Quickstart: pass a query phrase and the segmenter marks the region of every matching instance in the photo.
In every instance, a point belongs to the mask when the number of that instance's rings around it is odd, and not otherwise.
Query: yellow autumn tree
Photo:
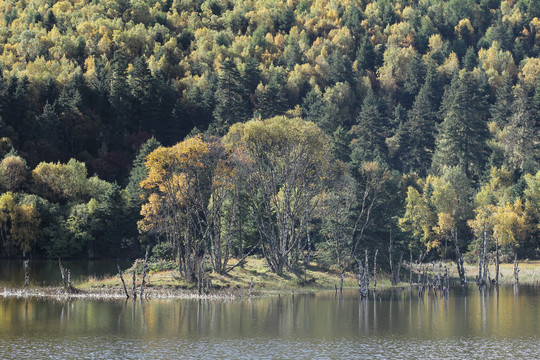
[[[22,204],[18,205],[16,195],[10,192],[6,192],[0,196],[0,235],[3,245],[7,248],[9,254],[9,248],[13,247],[22,251],[24,255],[31,250],[37,240],[39,235],[41,219],[37,210],[33,205]]]
[[[148,172],[147,178],[141,182],[141,187],[151,192],[147,203],[143,207],[140,214],[144,217],[139,223],[139,229],[144,233],[154,233],[158,235],[163,235],[178,248],[179,258],[179,269],[187,281],[192,281],[195,275],[196,261],[201,245],[207,234],[199,222],[198,213],[204,205],[206,196],[202,189],[205,167],[204,158],[208,152],[208,147],[199,135],[179,143],[171,147],[159,147],[149,154],[146,161],[146,165]]]
[[[482,187],[475,199],[475,218],[469,221],[469,225],[477,236],[481,241],[481,261],[486,261],[488,245],[488,240],[493,240],[495,247],[495,280],[498,285],[499,279],[500,245],[511,245],[515,247],[522,239],[525,234],[525,220],[522,201],[518,198],[513,201],[510,192],[513,181],[511,172],[504,167],[500,169],[494,167],[491,171],[491,177],[489,182]],[[485,272],[483,277],[485,282]]]
[[[258,229],[262,246],[262,251],[272,271],[280,275],[283,274],[285,268],[296,273],[294,269],[299,257],[299,251],[307,245],[299,243],[304,237],[303,232],[312,212],[312,199],[321,192],[324,187],[330,161],[329,142],[327,137],[316,124],[297,118],[288,118],[280,116],[264,120],[253,120],[246,123],[237,123],[232,126],[224,140],[227,147],[235,152],[235,156],[245,159],[239,166],[245,180],[243,183],[251,195],[250,199],[253,212],[253,219]]]

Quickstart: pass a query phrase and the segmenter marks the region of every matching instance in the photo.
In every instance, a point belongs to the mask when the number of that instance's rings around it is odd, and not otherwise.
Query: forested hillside
[[[0,146],[1,166],[0,229],[3,255],[74,258],[136,256],[147,243],[152,245],[156,257],[180,258],[186,278],[194,274],[189,268],[207,253],[216,271],[225,271],[228,257],[254,252],[266,257],[273,271],[300,271],[300,264],[314,258],[322,264],[350,267],[366,249],[379,250],[385,267],[410,254],[454,258],[457,250],[475,260],[485,237],[488,253],[501,246],[502,256],[532,258],[540,256],[539,222],[540,218],[540,46],[540,0],[507,1],[489,0],[412,1],[240,0],[232,1],[144,0],[3,1],[0,5]]]

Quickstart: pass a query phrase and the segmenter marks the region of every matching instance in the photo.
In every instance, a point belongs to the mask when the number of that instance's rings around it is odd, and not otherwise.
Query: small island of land
[[[177,269],[162,269],[174,267],[174,263],[161,262],[148,264],[149,271],[145,278],[145,285],[143,296],[145,300],[160,298],[179,299],[205,299],[210,300],[221,299],[244,298],[255,296],[269,296],[281,294],[300,293],[320,291],[334,291],[338,293],[342,287],[347,290],[359,288],[359,274],[348,271],[343,273],[343,284],[341,284],[341,272],[337,269],[321,269],[315,264],[309,267],[305,274],[305,278],[298,278],[292,272],[279,276],[271,272],[264,259],[257,257],[249,257],[237,265],[237,261],[231,261],[233,268],[226,276],[208,272],[204,284],[188,283],[182,279]],[[71,288],[34,286],[14,288],[5,288],[0,291],[0,297],[28,297],[52,299],[126,299],[126,293],[118,274],[101,277],[91,277],[84,281],[73,283]],[[404,266],[400,282],[392,284],[390,274],[384,272],[377,274],[377,285],[373,290],[373,273],[370,274],[371,282],[370,291],[380,292],[393,287],[409,288],[411,285],[415,290],[418,286],[418,265],[414,264],[411,283],[409,283],[410,271]],[[526,261],[519,264],[519,284],[527,286],[540,284],[540,261]],[[140,295],[142,276],[142,259],[135,262],[131,268],[126,270],[124,275],[128,293],[133,300],[132,272],[136,272],[136,295]],[[500,285],[515,285],[514,264],[500,264]],[[440,265],[449,269],[449,282],[451,286],[459,286],[460,281],[456,266],[449,261]],[[474,284],[478,265],[464,265],[469,281]],[[432,277],[432,264],[425,264],[429,270],[428,277]],[[438,272],[438,262],[435,268],[435,277]]]

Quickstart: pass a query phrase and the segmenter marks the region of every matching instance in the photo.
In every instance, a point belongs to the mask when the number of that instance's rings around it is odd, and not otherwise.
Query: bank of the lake
[[[301,278],[291,273],[279,276],[271,272],[264,259],[252,257],[244,261],[225,275],[209,272],[205,272],[205,282],[199,291],[199,284],[185,282],[176,269],[169,269],[175,264],[159,263],[151,263],[145,278],[144,299],[168,298],[189,299],[196,298],[214,299],[227,298],[241,298],[251,296],[321,291],[338,289],[341,285],[341,272],[337,269],[320,268],[314,263]],[[24,280],[19,280],[18,285],[11,282],[11,286],[0,287],[0,297],[30,297],[59,299],[72,298],[105,299],[120,299],[126,297],[123,285],[118,274],[108,274],[101,276],[90,274],[86,277],[81,277],[73,282],[73,291],[66,291],[60,284],[60,273],[58,269],[58,282],[52,286],[32,285],[27,288],[24,287]],[[540,261],[526,261],[520,263],[519,282],[523,285],[540,285]],[[142,281],[142,262],[137,261],[130,267],[124,267],[124,279],[128,292],[132,297],[133,289],[133,270],[136,274],[135,282],[137,296],[140,296],[140,288]],[[514,284],[513,264],[500,264],[500,285]],[[345,272],[343,279],[343,289],[358,288],[358,275],[352,272]],[[450,283],[455,285],[459,283],[456,267],[453,262],[442,263],[443,275],[445,267],[449,269]],[[377,276],[377,290],[391,287],[389,273],[379,272]],[[478,269],[476,264],[466,264],[466,268],[468,283],[474,283]],[[409,279],[409,268],[404,266],[401,272],[402,282],[397,286],[407,286]],[[418,276],[416,263],[413,267],[412,282],[416,283]],[[432,264],[427,264],[428,274],[432,274]],[[435,263],[435,270],[438,274],[439,263]],[[369,290],[375,285],[372,278]],[[236,261],[231,261],[231,267],[236,265]],[[494,270],[493,265],[489,267],[493,274]]]

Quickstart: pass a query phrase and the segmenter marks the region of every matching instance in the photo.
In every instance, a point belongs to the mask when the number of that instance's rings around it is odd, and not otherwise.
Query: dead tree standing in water
[[[374,261],[374,265],[373,269],[374,275],[374,284],[373,291],[375,297],[376,288],[377,284],[377,262],[378,248],[375,252]]]
[[[143,265],[142,280],[140,292],[140,298],[142,301],[143,297],[143,294],[145,286],[146,275],[147,265],[149,250],[149,244],[146,249],[144,264]]]
[[[368,255],[368,251],[369,250],[365,249],[365,268],[364,275],[366,287],[367,291],[369,291],[369,266]]]
[[[136,272],[137,271],[133,270],[132,275],[132,292],[133,300],[136,300],[137,296],[136,289]]]
[[[27,259],[25,260],[24,261],[25,279],[25,287],[28,288],[29,286],[29,260]]]
[[[390,228],[389,254],[389,261],[391,273],[391,284],[394,285],[398,284],[400,280],[400,271],[403,259],[403,254],[401,251],[400,254],[399,261],[397,265],[397,272],[393,263],[393,247],[392,228]]]
[[[409,278],[409,284],[412,288],[412,276],[413,264],[413,260],[412,249],[410,249],[410,264],[409,273],[410,271]]]
[[[487,251],[487,231],[484,227],[483,238],[481,242],[479,258],[479,272],[477,282],[478,287],[482,287],[487,285],[488,270]]]
[[[340,297],[343,298],[343,293],[342,295],[343,290],[344,276],[344,271],[342,271],[340,281]]]
[[[519,274],[520,270],[519,269],[519,265],[517,261],[517,255],[515,255],[514,264],[513,273],[515,281],[515,285],[519,285]]]
[[[118,263],[117,265],[117,269],[118,269],[119,276],[122,282],[126,297],[126,299],[129,299],[129,295],[125,282],[123,278],[123,272],[122,272],[120,267]]]
[[[358,261],[359,270],[358,279],[359,291],[361,299],[367,299],[369,295],[368,283],[367,285],[366,283],[366,275],[369,271],[368,267],[363,267],[362,264],[361,260]]]
[[[457,231],[458,230],[454,229],[454,240],[456,255],[456,261],[458,272],[458,274],[460,278],[460,282],[462,286],[466,283],[466,277],[464,265],[463,261],[463,257],[459,249],[459,247],[457,235]]]
[[[71,284],[71,274],[70,269],[65,268],[63,267],[60,259],[57,261],[59,262],[59,266],[62,278],[62,282],[65,290],[71,293],[73,292],[77,292],[77,291]]]

